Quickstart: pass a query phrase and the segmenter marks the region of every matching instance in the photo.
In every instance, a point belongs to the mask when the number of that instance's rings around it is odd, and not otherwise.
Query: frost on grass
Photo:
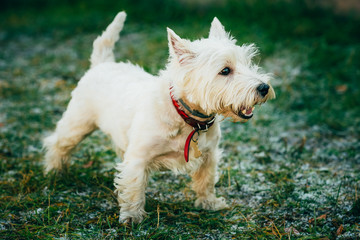
[[[220,212],[203,211],[193,207],[195,195],[190,188],[190,177],[185,175],[175,175],[170,172],[155,173],[151,176],[146,194],[148,216],[142,225],[129,228],[118,223],[118,207],[113,192],[113,167],[120,159],[116,156],[109,138],[98,131],[81,143],[72,156],[73,165],[69,174],[44,177],[40,165],[42,160],[41,141],[52,130],[64,111],[72,90],[88,66],[88,59],[94,34],[59,40],[47,37],[23,36],[5,43],[0,59],[0,155],[1,159],[0,190],[4,211],[0,216],[0,231],[13,231],[14,226],[26,226],[30,228],[29,232],[19,228],[22,234],[31,232],[41,234],[38,226],[48,227],[46,236],[60,239],[81,238],[94,239],[122,237],[139,238],[162,236],[166,237],[181,234],[185,238],[212,239],[221,238],[228,239],[240,236],[265,236],[275,239],[277,229],[285,238],[292,232],[299,236],[312,237],[334,237],[341,224],[344,229],[339,235],[339,239],[353,238],[359,235],[358,225],[359,217],[352,209],[358,194],[360,175],[360,144],[352,126],[335,134],[327,126],[319,124],[307,124],[309,112],[283,107],[287,102],[302,98],[302,92],[290,88],[303,76],[308,59],[308,46],[297,46],[301,50],[278,50],[265,61],[265,70],[274,72],[273,86],[278,93],[278,98],[256,109],[254,119],[245,124],[234,124],[226,122],[222,125],[223,135],[221,146],[224,150],[224,156],[219,166],[219,181],[216,185],[217,195],[225,197],[231,208]],[[157,29],[146,42],[143,33],[122,36],[122,45],[119,49],[118,58],[140,56],[131,60],[146,66],[153,72],[160,68],[166,60],[166,41],[158,43],[160,33]],[[292,96],[286,95],[289,88]],[[313,74],[306,71],[306,76]]]

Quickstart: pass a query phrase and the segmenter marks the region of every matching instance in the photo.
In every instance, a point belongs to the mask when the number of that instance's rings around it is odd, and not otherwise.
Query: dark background
[[[83,0],[45,1],[9,0],[1,1],[0,18],[0,239],[48,239],[52,238],[91,239],[279,239],[359,239],[360,205],[358,194],[360,178],[360,38],[359,1],[251,0],[242,1],[228,0],[189,0],[119,1]],[[146,195],[148,216],[142,224],[126,226],[118,223],[119,210],[113,192],[114,162],[119,161],[111,147],[110,139],[98,131],[84,141],[72,156],[73,164],[67,172],[44,176],[42,169],[42,139],[52,131],[63,113],[70,98],[70,93],[89,66],[92,42],[105,28],[118,12],[126,10],[128,16],[115,51],[118,60],[135,62],[154,75],[166,64],[168,54],[166,32],[168,26],[183,38],[196,39],[207,36],[212,19],[215,15],[237,40],[237,44],[256,43],[261,53],[255,60],[266,71],[274,74],[273,84],[277,98],[256,109],[254,118],[245,124],[222,123],[224,156],[219,166],[220,179],[216,186],[218,195],[226,197],[231,209],[218,212],[203,211],[193,207],[194,196],[189,187],[190,177],[183,175],[174,175],[167,172],[155,173],[150,180]]]

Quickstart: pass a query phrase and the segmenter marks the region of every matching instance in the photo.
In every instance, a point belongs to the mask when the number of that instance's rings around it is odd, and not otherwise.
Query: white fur
[[[269,81],[269,75],[259,73],[259,68],[250,61],[256,53],[256,48],[252,45],[237,46],[216,17],[214,18],[208,39],[203,39],[192,42],[182,39],[169,28],[168,33],[170,54],[169,63],[159,76],[152,76],[139,67],[128,63],[115,63],[112,50],[125,21],[126,13],[120,12],[103,34],[95,40],[93,52],[91,56],[91,68],[79,82],[77,87],[72,93],[72,98],[64,115],[57,124],[55,132],[45,139],[44,145],[47,151],[45,158],[45,171],[61,170],[63,166],[68,164],[70,153],[83,138],[97,128],[110,135],[123,162],[117,165],[118,172],[115,177],[115,185],[120,207],[120,221],[132,220],[139,223],[144,217],[145,191],[149,174],[153,170],[169,169],[181,173],[188,172],[193,178],[193,188],[197,195],[196,206],[206,209],[217,210],[227,207],[224,199],[216,197],[215,190],[217,163],[222,155],[218,145],[221,134],[219,123],[216,121],[209,131],[200,133],[198,142],[202,155],[196,159],[191,149],[190,160],[186,164],[183,154],[185,141],[192,129],[178,114],[171,102],[169,89],[172,85],[175,98],[181,98],[196,110],[208,114],[221,114],[232,117],[236,121],[247,121],[236,115],[240,108],[252,106],[256,103],[261,103],[274,96],[272,87],[265,98],[260,97],[256,90],[260,83]],[[217,74],[225,67],[230,67],[233,71],[227,76]]]

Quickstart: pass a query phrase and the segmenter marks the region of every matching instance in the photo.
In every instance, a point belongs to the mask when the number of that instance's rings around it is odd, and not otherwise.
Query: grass
[[[31,6],[27,1],[6,1],[0,16],[0,206],[0,238],[5,239],[169,239],[360,239],[360,202],[359,198],[360,164],[360,100],[359,73],[360,60],[359,21],[350,17],[340,16],[318,9],[308,10],[300,0],[287,3],[276,1],[229,1],[225,4],[196,6],[164,1],[140,1],[136,6],[129,1],[116,1],[110,5],[97,0],[64,2],[36,0]],[[221,146],[226,152],[219,168],[220,179],[216,186],[218,195],[226,197],[231,209],[217,212],[205,211],[193,208],[194,195],[189,186],[190,178],[184,174],[176,176],[169,172],[154,173],[146,191],[148,217],[140,224],[126,226],[118,223],[119,210],[113,194],[114,163],[120,161],[112,150],[110,139],[98,131],[81,143],[72,157],[74,163],[67,172],[57,175],[43,176],[41,162],[42,158],[41,141],[55,126],[70,99],[70,93],[86,70],[93,40],[99,34],[119,10],[126,9],[129,16],[120,42],[116,48],[117,58],[138,63],[151,73],[155,73],[166,64],[167,50],[165,27],[169,26],[181,36],[192,39],[206,36],[213,16],[217,16],[240,42],[255,42],[261,49],[261,65],[276,76],[273,83],[278,97],[257,110],[254,119],[244,125],[224,122]]]

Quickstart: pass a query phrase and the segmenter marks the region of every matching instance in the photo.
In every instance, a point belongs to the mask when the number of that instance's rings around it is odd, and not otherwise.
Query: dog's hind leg
[[[76,101],[72,99],[69,104],[68,108],[57,125],[55,132],[44,140],[44,146],[46,153],[44,163],[45,171],[46,173],[52,170],[61,170],[64,164],[68,164],[69,160],[69,155],[71,152],[77,145],[80,142],[84,139],[86,135],[90,134],[96,127],[94,123],[94,119],[91,113],[85,106],[87,106],[80,101]]]

